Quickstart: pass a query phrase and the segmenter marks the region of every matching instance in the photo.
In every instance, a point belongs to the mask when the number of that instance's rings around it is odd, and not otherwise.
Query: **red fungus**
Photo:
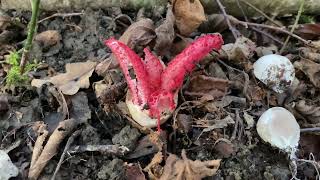
[[[112,51],[115,55],[118,61],[127,81],[131,95],[132,103],[139,106],[140,111],[146,110],[147,108],[150,119],[156,118],[157,122],[158,130],[160,130],[160,121],[162,113],[168,112],[173,112],[176,106],[175,96],[180,87],[182,86],[184,78],[187,73],[192,71],[196,63],[198,62],[212,50],[219,50],[224,42],[220,34],[214,35],[206,35],[198,38],[171,61],[166,68],[156,56],[147,48],[144,49],[145,57],[144,61],[132,50],[124,44],[112,38],[106,41],[105,43]],[[135,72],[131,73],[131,69]]]

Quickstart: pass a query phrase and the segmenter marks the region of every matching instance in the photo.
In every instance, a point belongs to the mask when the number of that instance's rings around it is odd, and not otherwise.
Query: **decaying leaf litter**
[[[64,13],[60,16],[52,16],[47,12],[42,12],[39,17],[38,32],[34,40],[30,58],[38,62],[36,68],[27,73],[29,86],[16,86],[12,92],[6,86],[6,76],[10,69],[6,60],[11,52],[19,51],[26,36],[26,26],[30,18],[30,13],[8,10],[1,13],[1,19],[5,19],[0,25],[1,86],[0,107],[1,114],[0,129],[1,149],[4,153],[3,158],[9,156],[14,165],[10,175],[18,179],[101,179],[199,179],[207,177],[241,179],[289,179],[293,176],[302,179],[312,179],[319,178],[319,120],[319,72],[319,34],[317,23],[318,17],[305,15],[299,18],[299,23],[292,34],[290,30],[296,19],[295,13],[288,17],[279,16],[273,19],[264,14],[260,16],[236,18],[228,14],[228,9],[223,13],[207,14],[200,1],[175,0],[167,5],[165,12],[154,13],[147,9],[136,11],[127,11],[116,7],[102,10],[86,10],[80,13]],[[127,93],[126,82],[117,59],[104,44],[104,40],[114,37],[136,52],[142,58],[146,58],[142,50],[146,47],[166,64],[196,39],[206,34],[220,32],[225,43],[220,50],[211,52],[197,64],[195,70],[187,75],[182,86],[179,90],[177,106],[169,119],[161,125],[161,132],[141,126],[132,116],[125,102]],[[257,133],[256,126],[259,117],[268,109],[277,106],[284,107],[294,115],[301,129],[299,145],[294,161],[290,160],[287,154],[263,141]],[[253,72],[255,63],[260,57],[270,54],[278,54],[283,47],[287,35],[292,36],[281,53],[291,61],[295,70],[295,80],[281,93],[274,92],[270,86],[257,78]],[[239,2],[239,10],[246,8],[246,4]],[[286,26],[287,30],[281,28],[277,25]],[[312,22],[304,19],[313,18]],[[236,33],[232,34],[228,29]]]

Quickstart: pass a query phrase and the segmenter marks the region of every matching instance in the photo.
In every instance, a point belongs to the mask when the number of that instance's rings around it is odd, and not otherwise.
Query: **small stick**
[[[33,38],[35,31],[36,33],[37,25],[37,20],[39,12],[39,8],[40,0],[31,0],[32,10],[32,15],[31,20],[28,27],[29,28],[28,31],[27,39],[25,44],[23,50],[21,57],[20,64],[20,73],[23,74],[25,66],[28,60],[29,52],[32,47]]]
[[[295,28],[296,28],[301,15],[303,10],[305,0],[301,0],[301,4],[299,8],[298,13],[296,17],[295,21],[290,31],[292,33],[294,32]],[[290,35],[288,35],[284,43],[284,44],[281,49],[279,53],[282,54],[282,53],[286,47],[290,39]]]
[[[284,43],[278,39],[274,37],[270,34],[261,30],[257,29],[259,28],[252,27],[250,28],[257,32],[267,37],[280,44],[281,45],[285,44]],[[238,0],[236,1],[238,6],[241,11],[243,16],[244,16],[246,22],[249,22],[249,20],[246,15],[239,1],[240,0]]]
[[[242,2],[249,6],[259,13],[271,22],[276,25],[280,27],[281,27],[281,25],[275,21],[273,20],[275,19],[273,19],[266,14],[262,11],[253,5],[248,2],[244,0],[241,0],[241,2]]]
[[[78,130],[74,132],[69,138],[67,142],[63,152],[60,158],[54,173],[52,177],[51,176],[51,180],[55,180],[56,175],[58,172],[63,162],[65,156],[67,152],[70,147],[70,146],[73,142],[75,138],[79,135],[81,131],[79,130]]]
[[[79,146],[74,146],[69,149],[69,153],[73,153],[90,152],[99,152],[109,154],[122,156],[127,152],[130,150],[127,147],[118,145],[81,145]]]
[[[285,27],[278,27],[262,24],[241,21],[235,18],[230,18],[230,19],[234,24],[238,24],[243,26],[245,27],[252,26],[264,28],[269,29],[276,31],[278,31],[289,35],[305,44],[305,45],[312,46],[311,41],[306,40],[299,36],[286,30]]]
[[[320,132],[320,127],[316,127],[312,128],[304,128],[300,129],[301,134],[302,133],[313,132]]]
[[[62,17],[62,18],[74,16],[79,16],[85,14],[83,13],[56,13],[52,15],[38,21],[38,23],[40,23],[49,19],[56,17]]]
[[[217,3],[219,7],[223,14],[224,18],[226,21],[230,31],[231,31],[235,39],[237,39],[239,34],[239,32],[236,32],[236,31],[232,25],[231,24],[227,14],[225,10],[225,8],[220,1],[221,0],[216,0]]]

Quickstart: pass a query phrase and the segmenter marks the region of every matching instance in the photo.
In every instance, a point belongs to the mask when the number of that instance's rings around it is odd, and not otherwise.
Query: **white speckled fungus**
[[[255,62],[253,66],[254,70],[254,75],[261,81],[276,92],[280,93],[284,92],[287,88],[291,86],[295,77],[295,71],[294,67],[288,58],[285,57],[280,55],[273,54],[269,54],[264,56],[260,58]]]

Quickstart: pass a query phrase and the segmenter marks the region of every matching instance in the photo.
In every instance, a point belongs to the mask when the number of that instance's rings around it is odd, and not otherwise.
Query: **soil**
[[[234,137],[234,124],[228,125],[223,128],[201,133],[204,128],[191,127],[189,132],[185,133],[180,129],[174,133],[171,119],[161,127],[167,134],[167,153],[181,154],[182,149],[186,149],[188,157],[193,160],[203,160],[222,159],[218,172],[213,176],[205,179],[223,179],[228,180],[253,179],[284,180],[292,178],[292,173],[289,167],[290,161],[287,154],[271,146],[260,139],[254,127],[247,128],[246,122],[241,121],[242,131],[237,131]],[[103,179],[116,180],[125,179],[125,163],[139,163],[143,170],[154,156],[149,145],[139,152],[146,152],[133,158],[129,155],[139,146],[139,141],[147,135],[133,126],[123,115],[113,111],[105,112],[91,87],[81,90],[88,99],[88,107],[91,112],[91,119],[76,128],[82,130],[71,145],[100,145],[117,144],[128,147],[130,153],[122,156],[96,151],[67,154],[57,174],[55,179]],[[100,62],[110,56],[110,50],[104,46],[104,40],[112,36],[119,38],[127,27],[136,20],[137,11],[122,11],[116,8],[103,10],[85,10],[82,16],[54,17],[39,23],[38,33],[48,30],[57,30],[61,36],[61,41],[56,45],[48,47],[35,43],[31,54],[57,72],[64,72],[66,63],[83,62],[89,60]],[[32,123],[39,120],[43,120],[51,127],[56,127],[58,122],[52,122],[61,116],[53,112],[57,105],[40,106],[41,97],[35,88],[27,88],[10,96],[10,111],[1,114],[0,125],[0,131],[1,149],[9,148],[15,143],[19,141],[18,146],[9,152],[10,158],[19,169],[19,176],[11,179],[26,179],[32,155],[32,145],[37,137],[32,128]],[[261,114],[268,106],[265,99],[254,103],[246,101],[242,104],[236,101],[229,103],[222,111],[221,109],[209,114],[211,119],[220,116],[225,117],[229,114],[235,120],[236,109],[240,110],[240,116],[243,120],[243,111],[249,113],[256,121]],[[61,144],[57,153],[46,166],[39,179],[50,179],[53,174],[68,139],[67,137]],[[307,163],[301,163],[298,167],[297,177],[303,179],[314,179],[316,172],[313,166]],[[18,18],[25,24],[30,20],[31,12],[8,11],[8,15]],[[196,117],[204,117],[207,113],[201,108],[182,109],[182,113]],[[22,47],[22,42],[26,37],[25,30],[18,30],[19,35],[9,42],[18,49]],[[241,89],[232,87],[229,95],[239,96]],[[271,93],[269,103],[281,104],[275,95]],[[308,148],[298,153],[299,158],[308,158]],[[90,79],[91,83],[104,79],[94,73]],[[160,17],[147,12],[145,16],[157,21]],[[228,68],[221,66],[220,70],[226,74],[216,76],[227,78],[226,73]],[[41,13],[39,20],[48,17],[51,13]],[[238,66],[233,63],[229,63],[230,66]],[[118,18],[120,14],[125,16]]]

